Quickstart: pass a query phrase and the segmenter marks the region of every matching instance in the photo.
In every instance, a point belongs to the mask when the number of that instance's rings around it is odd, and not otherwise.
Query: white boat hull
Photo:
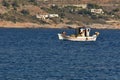
[[[59,40],[64,40],[77,41],[96,41],[97,37],[97,35],[95,35],[87,37],[83,36],[85,37],[79,36],[75,37],[69,36],[63,36],[62,34],[58,33],[58,36]]]

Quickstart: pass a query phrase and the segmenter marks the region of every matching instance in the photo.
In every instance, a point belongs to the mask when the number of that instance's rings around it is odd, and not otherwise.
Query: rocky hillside
[[[18,23],[19,25],[17,26],[30,26],[32,23],[32,26],[37,26],[41,25],[44,26],[45,24],[48,25],[55,25],[55,26],[59,24],[65,24],[70,25],[75,24],[79,25],[84,24],[91,24],[96,23],[103,24],[107,24],[106,21],[106,20],[110,20],[112,19],[116,20],[120,20],[120,0],[85,0],[0,0],[0,26],[9,26],[9,25],[13,26],[15,25],[16,27]],[[38,14],[42,15],[51,14],[58,14],[59,16],[59,18],[55,18],[39,19],[35,16]],[[90,10],[93,8],[99,8],[103,10],[104,12],[104,14],[95,14],[90,12]],[[79,4],[83,4],[87,6],[85,9],[79,7],[75,7],[72,5],[81,5]],[[70,4],[72,6],[66,6],[66,5]]]
[[[119,4],[120,2],[120,0],[40,0],[38,1],[43,1],[51,3],[62,4],[77,4],[82,3],[86,4],[89,3],[102,4]]]

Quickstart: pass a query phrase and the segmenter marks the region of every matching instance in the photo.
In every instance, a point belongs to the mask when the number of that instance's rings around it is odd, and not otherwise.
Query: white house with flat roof
[[[43,14],[45,15],[41,14],[37,14],[36,17],[37,18],[41,19],[45,19],[50,18],[59,17],[59,15],[57,14]]]
[[[91,9],[92,14],[93,13],[102,14],[104,13],[103,9]]]

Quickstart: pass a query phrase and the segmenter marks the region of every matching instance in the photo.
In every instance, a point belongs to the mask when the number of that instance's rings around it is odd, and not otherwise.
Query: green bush
[[[92,14],[89,10],[85,9],[81,9],[83,10],[79,10],[78,13],[78,14],[87,15],[92,15]]]
[[[2,3],[2,5],[8,8],[10,7],[10,4],[5,0],[3,0]]]
[[[56,5],[52,5],[51,8],[54,9],[58,9],[58,6]]]
[[[62,18],[66,17],[65,16],[65,12],[64,14],[63,12],[58,15]]]
[[[37,0],[28,0],[28,2],[30,2],[34,4],[34,5],[38,5]]]
[[[29,0],[29,2],[35,2],[35,0]]]
[[[120,10],[119,8],[115,8],[117,9],[114,9],[111,11],[115,12],[119,12]]]
[[[30,14],[28,10],[23,9],[21,12],[23,15],[29,15]]]
[[[12,4],[12,5],[14,8],[19,7],[19,3],[16,1],[15,0]]]

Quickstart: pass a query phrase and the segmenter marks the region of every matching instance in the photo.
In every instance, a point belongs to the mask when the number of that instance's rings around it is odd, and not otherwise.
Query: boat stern
[[[58,33],[58,36],[59,40],[63,40],[64,39],[62,35],[63,34]]]

